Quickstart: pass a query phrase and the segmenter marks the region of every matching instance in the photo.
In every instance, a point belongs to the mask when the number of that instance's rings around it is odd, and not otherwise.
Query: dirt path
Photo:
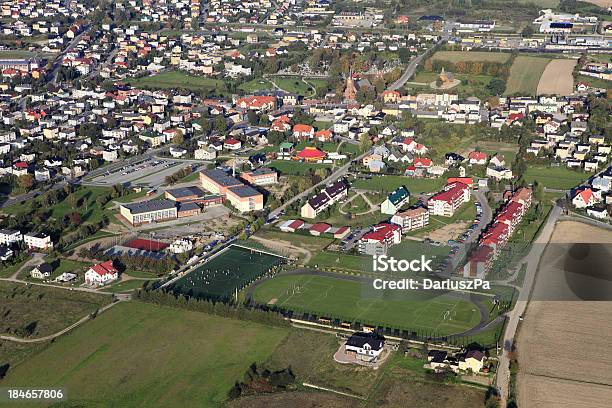
[[[92,318],[91,314],[88,314],[76,322],[69,326],[55,333],[46,336],[35,338],[24,338],[12,336],[0,335],[1,340],[11,341],[19,343],[37,343],[42,342],[49,341],[58,337],[68,332],[84,323]],[[120,302],[113,302],[99,309],[96,314],[97,315],[109,309],[113,306]]]
[[[372,203],[366,195],[362,192],[358,192],[353,196],[339,208],[339,212],[344,215],[348,214],[347,213],[344,209],[347,205],[351,203],[353,200],[359,196],[361,196],[367,205],[371,208],[367,211],[355,214],[356,216],[360,216],[368,214],[376,211],[380,208],[379,206]]]
[[[40,253],[34,253],[32,258],[25,262],[14,274],[9,277],[9,280],[17,280],[21,272],[27,269],[35,266],[39,264],[43,261],[45,255]]]
[[[573,91],[573,70],[578,60],[568,59],[556,59],[549,62],[542,75],[538,84],[537,91],[537,95],[550,95],[565,96],[570,95]]]
[[[271,249],[280,251],[280,252],[288,254],[295,254],[296,251],[304,255],[304,259],[303,263],[306,264],[309,262],[312,257],[312,253],[309,250],[292,245],[289,241],[279,240],[271,240],[259,237],[254,235],[250,238],[261,243]]]

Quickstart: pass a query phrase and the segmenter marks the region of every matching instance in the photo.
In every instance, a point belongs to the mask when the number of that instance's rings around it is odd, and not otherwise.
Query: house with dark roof
[[[45,279],[50,277],[53,270],[52,266],[50,264],[46,263],[42,263],[31,270],[30,275],[32,278],[39,279]]]
[[[342,199],[348,195],[348,191],[350,187],[349,183],[345,179],[341,179],[328,186],[319,193],[307,200],[307,202],[301,207],[301,216],[305,218],[314,218],[323,211]]]
[[[345,354],[354,354],[357,359],[368,362],[376,362],[384,349],[385,340],[382,335],[375,333],[357,332],[350,336],[345,345]]]

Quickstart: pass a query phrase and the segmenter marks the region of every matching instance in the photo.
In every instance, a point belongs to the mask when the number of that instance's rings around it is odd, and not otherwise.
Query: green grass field
[[[20,337],[39,337],[48,335],[61,330],[111,301],[111,297],[97,294],[35,285],[29,285],[2,281],[0,285],[0,313],[2,317],[1,333],[14,335]]]
[[[306,173],[309,169],[326,168],[330,168],[333,166],[331,164],[315,163],[304,163],[295,161],[283,160],[274,160],[270,163],[269,167],[273,168],[279,172],[283,175],[302,175]]]
[[[101,407],[188,406],[214,407],[222,405],[227,398],[228,391],[236,381],[241,381],[250,364],[265,362],[288,332],[288,329],[270,327],[248,322],[220,318],[201,313],[163,307],[149,304],[131,302],[117,305],[68,335],[60,338],[44,350],[10,370],[2,385],[8,387],[64,388],[71,406]]]
[[[54,268],[51,275],[51,279],[55,278],[63,273],[67,272],[76,273],[82,277],[84,273],[92,264],[63,258],[57,259],[46,259],[45,262],[50,263]],[[22,271],[21,276],[22,278],[29,277],[30,271],[27,267],[26,270]],[[39,281],[38,279],[30,278],[34,281]]]
[[[470,61],[485,62],[496,62],[505,63],[510,57],[509,53],[479,51],[437,51],[432,58],[434,60],[439,60],[448,61],[453,63]]]
[[[191,75],[178,71],[170,71],[151,76],[135,79],[130,81],[131,86],[156,89],[180,88],[192,91],[215,91],[220,94],[226,91],[223,81],[205,77]]]
[[[245,286],[267,272],[274,266],[282,263],[283,258],[260,252],[256,252],[240,247],[232,245],[226,250],[192,271],[172,284],[170,288],[172,292],[194,297],[218,299],[230,298],[234,293],[236,289],[240,290]]]
[[[437,178],[428,178],[418,179],[409,177],[385,175],[386,176],[374,176],[370,179],[359,179],[352,182],[352,188],[363,189],[378,191],[390,192],[403,185],[407,187],[411,194],[417,194],[421,192],[434,192],[440,190],[444,185],[447,179],[443,177]]]
[[[372,261],[372,257],[368,255],[356,255],[334,252],[320,251],[310,260],[309,265],[321,269],[325,269],[353,271],[369,273],[373,272]],[[449,251],[449,247],[438,247],[428,244],[407,239],[399,244],[394,246],[389,249],[389,256],[393,256],[399,259],[411,259],[418,258],[422,255],[433,259],[432,266],[435,266]]]
[[[310,275],[280,275],[257,286],[254,291],[254,300],[263,304],[272,303],[279,307],[300,312],[308,312],[327,317],[350,321],[356,320],[368,324],[382,324],[409,330],[430,330],[440,335],[446,335],[461,332],[474,326],[479,322],[480,316],[476,306],[470,302],[448,295],[438,296],[432,292],[390,291],[379,291],[369,290],[372,284],[340,278]],[[445,314],[450,316],[445,319]]]
[[[298,94],[304,96],[309,96],[313,93],[313,89],[311,85],[305,82],[299,77],[284,77],[276,76],[271,79],[276,83],[276,85],[287,92],[292,93]]]
[[[590,173],[585,173],[581,171],[576,171],[563,167],[544,167],[528,166],[523,178],[529,183],[531,183],[536,180],[546,187],[553,189],[561,189],[565,190],[573,188],[590,177]]]
[[[249,94],[257,91],[273,89],[273,85],[266,79],[261,77],[259,77],[252,80],[242,83],[239,87],[239,89]]]
[[[505,95],[521,94],[522,95],[535,95],[540,78],[550,60],[549,58],[528,56],[521,56],[516,57],[512,65],[506,87]]]

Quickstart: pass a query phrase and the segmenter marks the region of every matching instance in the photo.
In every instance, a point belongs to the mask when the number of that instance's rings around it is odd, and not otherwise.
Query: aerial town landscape
[[[130,0],[0,0],[0,406],[115,407],[502,407],[611,407],[612,400],[612,267],[612,0]]]

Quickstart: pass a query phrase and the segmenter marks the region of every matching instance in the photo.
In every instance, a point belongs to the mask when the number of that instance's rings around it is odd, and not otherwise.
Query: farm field
[[[169,71],[155,75],[131,80],[130,84],[136,87],[140,87],[156,89],[164,89],[171,88],[186,89],[192,91],[216,91],[217,95],[226,91],[225,86],[222,81],[199,76],[192,76],[179,71]]]
[[[288,329],[271,327],[248,322],[220,318],[201,313],[136,302],[121,303],[80,327],[69,335],[60,338],[41,352],[11,369],[3,382],[3,386],[65,388],[71,404],[82,406],[111,406],[132,407],[155,406],[198,406],[215,407],[223,404],[232,385],[239,381],[252,363],[265,361],[288,333]],[[151,358],[152,349],[156,354]]]
[[[182,294],[189,297],[219,299],[226,299],[232,296],[236,289],[240,290],[246,285],[266,273],[273,267],[280,264],[283,258],[233,245],[208,261],[203,265],[195,269],[172,284],[168,289],[174,293]]]
[[[553,189],[568,189],[573,188],[590,177],[590,174],[579,171],[575,171],[564,167],[542,167],[528,166],[524,176],[526,182],[531,183],[536,180],[546,187]]]
[[[607,256],[601,255],[604,260],[609,259],[612,233],[608,230],[573,221],[564,221],[557,224],[550,241],[541,260],[532,295],[517,340],[517,351],[519,363],[517,402],[519,406],[547,407],[560,406],[605,408],[612,399],[612,373],[608,368],[612,363],[612,355],[599,352],[607,349],[612,333],[612,320],[603,317],[612,314],[612,303],[603,301],[590,301],[579,298],[572,288],[572,276],[583,277],[579,284],[582,288],[600,285],[601,279],[593,281],[584,280],[585,276],[572,273],[573,268],[585,270],[597,268],[589,258],[578,262],[571,270],[567,269],[568,255],[577,243],[588,243],[592,254],[607,252]]]
[[[406,186],[406,187],[412,195],[422,192],[435,192],[439,190],[444,186],[446,179],[442,177],[440,178],[426,178],[420,179],[402,176],[394,176],[390,175],[378,176],[374,175],[371,179],[357,179],[351,183],[352,187],[356,189],[362,189],[386,192],[390,192],[402,185]]]
[[[551,60],[549,58],[526,56],[521,55],[516,57],[510,69],[510,75],[507,81],[505,95],[512,95],[516,94],[525,95],[536,95],[540,79],[546,67]]]
[[[565,96],[571,94],[574,88],[573,74],[573,70],[578,60],[568,59],[554,59],[546,67],[541,77],[537,87],[537,95],[550,95]]]
[[[438,335],[448,335],[464,331],[476,325],[481,319],[476,305],[463,299],[446,294],[441,296],[434,293],[415,292],[405,293],[398,291],[364,294],[364,290],[371,287],[371,282],[344,278],[308,274],[310,275],[281,275],[263,282],[255,287],[253,294],[255,301],[264,304],[274,304],[279,307],[300,312],[310,312],[330,318],[374,324],[383,324],[393,327],[422,332],[434,332]]]
[[[510,57],[510,53],[509,53],[478,51],[437,51],[432,57],[433,60],[439,60],[448,61],[453,63],[470,61],[489,62],[496,62],[505,63]]]
[[[88,314],[111,302],[110,296],[68,290],[35,285],[28,285],[3,281],[0,285],[0,313],[3,317],[0,333],[21,337],[40,337],[55,333],[74,323]]]

